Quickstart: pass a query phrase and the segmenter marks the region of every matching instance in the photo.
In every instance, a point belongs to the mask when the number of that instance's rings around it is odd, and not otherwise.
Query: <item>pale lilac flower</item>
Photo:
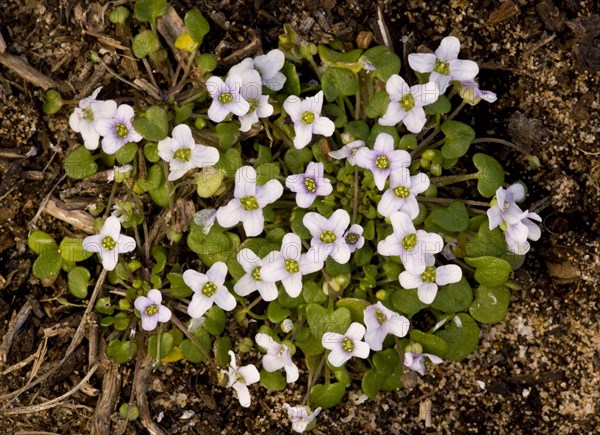
[[[226,77],[225,81],[216,76],[210,77],[206,83],[207,91],[213,99],[208,111],[209,118],[214,122],[220,122],[224,120],[230,112],[238,116],[242,116],[246,114],[250,108],[250,104],[244,99],[240,93],[240,89],[242,85],[242,79],[239,75],[233,74]]]
[[[231,359],[229,366],[228,371],[222,370],[221,372],[227,375],[228,379],[227,387],[231,387],[236,391],[240,405],[244,407],[249,407],[251,404],[251,399],[248,387],[247,386],[260,381],[260,374],[255,366],[251,364],[238,368],[236,361],[236,357],[232,350],[227,353],[230,355]]]
[[[372,171],[375,183],[379,190],[383,190],[388,176],[395,170],[404,167],[409,167],[411,162],[410,154],[404,150],[394,150],[394,140],[392,136],[386,133],[381,133],[376,137],[373,150],[366,147],[360,148],[356,154],[356,165]]]
[[[405,336],[408,332],[410,324],[409,320],[405,317],[387,308],[380,301],[375,304],[368,307],[364,310],[364,321],[366,328],[365,341],[373,351],[378,351],[382,350],[382,344],[388,334],[391,334],[401,338]]]
[[[239,279],[235,284],[233,290],[239,295],[244,297],[257,290],[264,301],[271,301],[277,298],[278,292],[275,280],[270,277],[266,280],[261,277],[261,269],[267,262],[267,258],[261,260],[251,249],[243,248],[237,255],[237,260],[244,270],[247,273]]]
[[[333,189],[331,181],[324,176],[324,167],[323,163],[318,163],[310,162],[304,174],[294,174],[287,177],[285,183],[287,188],[296,193],[296,201],[298,206],[302,208],[307,208],[312,205],[317,196],[326,196],[332,193]]]
[[[225,263],[221,262],[216,262],[205,274],[192,270],[186,270],[183,274],[183,279],[186,285],[195,292],[188,307],[188,314],[193,318],[198,318],[204,315],[207,310],[211,308],[214,302],[225,311],[230,311],[234,309],[236,305],[236,301],[224,284],[227,273],[227,267]]]
[[[419,208],[416,196],[429,188],[430,182],[429,177],[425,174],[421,172],[411,177],[408,168],[404,167],[393,171],[390,175],[390,184],[389,189],[384,192],[381,199],[378,204],[377,210],[382,216],[389,217],[393,213],[397,211],[401,211],[407,214],[411,219],[415,219],[419,213]]]
[[[209,208],[205,209],[199,211],[195,213],[193,219],[195,224],[201,227],[203,234],[207,235],[214,224],[216,220],[217,209]]]
[[[386,90],[390,99],[386,112],[378,121],[380,125],[389,126],[394,126],[402,121],[407,129],[414,134],[419,133],[424,127],[426,120],[425,111],[422,107],[433,103],[438,99],[440,93],[436,84],[431,81],[425,84],[409,86],[399,75],[395,74],[390,77],[386,83]]]
[[[459,94],[463,100],[467,103],[471,105],[475,105],[481,100],[491,103],[495,102],[498,98],[494,92],[484,90],[480,90],[478,83],[473,81],[465,81],[461,83]]]
[[[341,264],[349,262],[351,251],[344,237],[344,233],[350,224],[350,215],[343,209],[337,209],[329,219],[317,213],[313,212],[307,213],[303,218],[303,224],[308,229],[312,236],[311,247],[306,256],[317,262],[323,262],[330,256],[337,262]]]
[[[329,156],[337,160],[346,159],[352,166],[356,165],[356,155],[359,149],[365,146],[364,141],[360,140],[357,140],[350,142],[337,151],[330,151]]]
[[[414,274],[421,274],[425,272],[427,258],[428,254],[432,254],[439,253],[443,248],[444,243],[442,237],[435,233],[428,233],[423,230],[416,230],[414,225],[408,215],[400,211],[394,213],[389,217],[393,227],[393,233],[378,243],[377,250],[380,255],[389,256],[399,256],[406,270]]]
[[[102,142],[102,149],[105,153],[110,155],[115,153],[128,142],[137,142],[141,141],[143,137],[132,127],[132,120],[135,114],[133,107],[122,103],[116,110],[116,112],[112,118],[105,118],[99,119],[96,123],[96,131],[103,137]]]
[[[531,220],[534,220],[541,223],[542,219],[538,214],[526,211],[526,215],[519,223],[518,227],[525,226],[527,230],[527,239],[525,240],[517,240],[511,236],[513,224],[507,224],[507,230],[505,233],[505,238],[509,251],[517,255],[524,255],[530,250],[530,243],[526,240],[528,239],[534,241],[538,240],[541,236],[541,230],[539,226]],[[522,238],[521,234],[520,238]]]
[[[132,252],[136,247],[136,242],[134,238],[120,234],[121,228],[121,224],[118,218],[110,216],[106,220],[98,235],[87,236],[83,241],[83,247],[86,251],[93,252],[97,252],[101,257],[103,266],[106,270],[111,271],[116,267],[118,260],[118,254]]]
[[[241,72],[239,76],[242,81],[240,92],[242,96],[250,105],[248,112],[244,115],[240,116],[239,119],[241,124],[240,131],[244,132],[249,131],[253,124],[259,121],[259,118],[269,117],[273,112],[273,107],[268,101],[270,97],[262,94],[262,87],[261,78],[258,72],[252,68]]]
[[[84,143],[85,149],[94,150],[98,148],[100,135],[96,129],[96,123],[101,119],[111,119],[115,114],[117,110],[117,103],[113,100],[101,101],[103,100],[95,100],[103,87],[99,87],[88,97],[81,100],[79,105],[69,117],[69,125],[73,131],[81,133]]]
[[[313,134],[320,134],[327,137],[331,136],[335,129],[334,123],[329,119],[321,116],[323,100],[323,91],[319,91],[314,97],[308,97],[303,100],[296,96],[291,95],[284,101],[284,108],[294,124],[295,133],[294,146],[299,149],[303,148],[310,143]]]
[[[281,72],[280,72],[284,65],[285,59],[284,53],[278,49],[274,49],[265,55],[260,55],[254,58],[254,67],[260,74],[262,80],[262,84],[274,92],[282,89],[285,83],[286,79],[285,75]]]
[[[133,165],[128,164],[121,166],[116,166],[112,169],[107,171],[106,175],[108,181],[113,182],[111,181],[121,182],[125,181],[131,173],[133,169]]]
[[[216,148],[198,144],[193,137],[190,127],[185,124],[179,124],[172,131],[172,137],[167,137],[158,142],[158,155],[165,161],[169,163],[169,171],[168,180],[173,181],[179,179],[191,169],[215,165],[219,159],[219,153]]]
[[[305,406],[297,406],[293,407],[286,403],[284,403],[284,407],[288,413],[288,417],[289,417],[292,423],[292,429],[297,432],[300,433],[304,432],[309,424],[313,421],[320,412],[321,411],[321,407],[316,408],[315,411],[311,412],[309,407]]]
[[[525,190],[523,185],[519,183],[515,183],[507,189],[500,187],[497,189],[495,197],[491,203],[490,209],[487,210],[487,214],[489,221],[489,229],[491,230],[502,225],[503,222],[519,222],[525,217],[524,213],[516,203],[523,200],[525,197]]]
[[[268,372],[273,372],[283,368],[286,373],[286,383],[294,383],[299,377],[299,372],[297,367],[292,360],[290,349],[287,345],[277,342],[269,335],[263,333],[259,333],[255,336],[255,340],[258,345],[266,350],[267,354],[262,357],[262,367]]]
[[[155,329],[158,322],[164,323],[169,321],[172,314],[169,308],[168,308],[162,304],[162,295],[160,291],[156,289],[153,289],[148,292],[147,296],[138,296],[134,303],[135,308],[140,312],[142,321],[142,328],[146,331],[151,331]]]
[[[435,355],[427,353],[422,353],[422,346],[417,343],[413,343],[405,348],[404,359],[404,366],[409,369],[418,373],[422,376],[426,375],[425,374],[425,356],[434,364],[439,364],[443,362],[443,359]]]
[[[357,224],[352,224],[343,236],[349,248],[351,253],[355,252],[356,250],[361,248],[364,246],[365,240],[363,236],[363,227]]]
[[[332,332],[326,332],[322,338],[322,346],[327,349],[331,350],[327,358],[330,364],[334,367],[340,367],[353,356],[361,358],[367,358],[370,352],[370,348],[368,344],[362,340],[366,330],[364,326],[357,322],[353,322],[344,335]]]
[[[269,261],[262,266],[260,270],[260,278],[272,281],[281,281],[284,288],[290,297],[294,298],[298,297],[302,290],[302,277],[306,275],[322,269],[324,265],[322,261],[314,259],[310,252],[306,254],[301,254],[302,248],[301,239],[295,234],[289,233],[284,236],[282,241],[281,250],[273,252],[269,255]]]
[[[425,271],[421,274],[415,274],[408,271],[403,271],[399,276],[399,281],[402,287],[406,289],[412,289],[416,288],[418,291],[418,297],[421,302],[425,304],[431,304],[434,300],[437,294],[438,286],[442,286],[460,281],[462,277],[462,269],[458,266],[453,264],[435,267],[435,259],[433,255],[428,255],[426,259],[426,266]]]
[[[262,186],[256,185],[256,172],[252,166],[243,166],[236,171],[236,179],[234,191],[234,198],[225,206],[218,209],[217,214],[217,220],[220,225],[225,228],[229,228],[241,222],[248,237],[253,237],[258,235],[264,230],[264,221],[263,208],[279,199],[283,193],[283,187],[280,182],[274,179],[269,181]]]
[[[408,59],[409,64],[413,70],[423,73],[430,73],[429,80],[437,84],[441,93],[445,92],[451,80],[463,82],[473,81],[479,70],[477,63],[470,60],[459,60],[458,56],[460,49],[460,41],[455,36],[448,36],[443,39],[434,54],[429,53],[425,54],[409,54]]]

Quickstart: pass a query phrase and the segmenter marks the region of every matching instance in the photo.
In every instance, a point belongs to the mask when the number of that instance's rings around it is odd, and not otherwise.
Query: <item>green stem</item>
[[[308,402],[309,397],[312,386],[314,386],[320,375],[322,370],[325,363],[325,353],[324,353],[315,372],[316,373],[309,373],[309,380],[307,386],[307,390],[304,398],[302,402],[302,405],[306,405]]]
[[[465,181],[473,180],[479,178],[479,173],[472,173],[474,174],[453,175],[447,176],[435,177],[430,179],[431,184],[434,184],[439,187],[441,186],[445,186]]]
[[[508,141],[501,139],[495,138],[485,137],[483,138],[479,138],[472,141],[471,144],[486,143],[497,143],[511,148],[521,153],[526,156],[529,156],[531,153],[525,148]]]
[[[113,185],[111,191],[104,215],[104,218],[107,218],[111,210],[112,203],[118,187],[118,183],[115,181],[113,181]]]
[[[354,179],[354,186],[353,207],[352,220],[352,224],[355,224],[356,222],[358,203],[359,181],[358,175],[359,173],[357,165],[355,168]]]
[[[420,202],[436,203],[443,204],[449,204],[457,200],[456,199],[448,198],[433,198],[418,196],[417,199]],[[489,202],[478,201],[468,200],[461,200],[464,204],[479,207],[484,207],[489,208],[490,204]]]

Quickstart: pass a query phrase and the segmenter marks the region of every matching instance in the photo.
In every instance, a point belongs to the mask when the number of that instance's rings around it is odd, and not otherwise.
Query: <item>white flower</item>
[[[245,296],[257,290],[264,301],[271,301],[277,298],[278,294],[277,287],[273,278],[269,276],[267,281],[261,278],[261,269],[267,263],[266,259],[260,259],[254,252],[247,248],[243,248],[237,255],[237,260],[244,270],[247,273],[239,279],[235,284],[233,289],[239,296]]]
[[[394,211],[401,211],[407,214],[411,219],[415,219],[419,213],[419,208],[416,195],[425,191],[429,188],[430,182],[429,177],[425,174],[421,172],[411,177],[408,168],[404,167],[393,171],[390,175],[390,184],[389,189],[384,192],[381,199],[378,204],[377,211],[383,216],[389,217]]]
[[[292,423],[292,429],[297,432],[301,433],[305,431],[307,427],[316,417],[321,411],[321,406],[311,413],[309,407],[305,406],[297,406],[293,407],[286,403],[284,403],[284,407],[288,413],[288,415]]]
[[[239,75],[231,74],[224,81],[217,76],[213,76],[208,79],[206,83],[207,90],[213,99],[208,111],[209,118],[214,122],[220,122],[224,120],[230,112],[238,116],[242,116],[246,114],[250,108],[250,104],[244,99],[240,93],[240,89],[242,85],[242,79]]]
[[[422,107],[433,103],[438,99],[440,93],[436,84],[430,81],[428,84],[415,85],[410,87],[399,75],[395,74],[390,77],[386,83],[386,90],[390,99],[386,112],[378,121],[380,125],[389,126],[394,126],[402,121],[407,129],[413,133],[419,133],[424,127],[426,120],[425,111]]]
[[[384,340],[388,334],[392,334],[398,337],[404,337],[408,332],[410,324],[409,320],[405,317],[387,308],[379,301],[377,304],[371,305],[364,310],[364,320],[366,327],[365,341],[373,351],[378,351],[382,350],[382,345]]]
[[[516,203],[523,200],[525,197],[525,190],[523,185],[519,183],[515,183],[507,189],[499,187],[496,192],[495,199],[492,201],[490,209],[487,210],[487,214],[489,221],[489,228],[491,230],[501,225],[503,221],[513,222],[522,220],[521,219],[523,212]]]
[[[110,119],[115,115],[117,108],[117,103],[113,100],[101,101],[103,100],[95,100],[103,87],[99,87],[88,97],[81,100],[79,105],[69,117],[69,125],[73,131],[81,133],[84,143],[85,149],[94,150],[98,148],[100,135],[96,129],[96,123],[101,119]]]
[[[402,287],[406,289],[412,289],[416,288],[418,291],[418,297],[421,302],[425,304],[431,304],[434,300],[438,290],[438,286],[443,286],[451,283],[455,283],[460,281],[462,277],[462,269],[456,265],[446,265],[435,268],[435,259],[433,255],[427,255],[425,271],[421,274],[415,274],[408,271],[403,271],[399,276],[399,281]]]
[[[364,246],[365,240],[363,236],[363,227],[357,224],[352,224],[343,236],[349,248],[351,253],[355,252],[356,250],[361,248]]]
[[[121,228],[121,224],[118,218],[110,216],[106,220],[98,235],[88,236],[83,241],[83,248],[90,252],[97,252],[101,257],[103,266],[106,270],[111,271],[116,267],[118,260],[118,254],[132,252],[136,247],[136,241],[131,237],[120,234]]]
[[[440,252],[443,248],[444,243],[442,237],[435,233],[428,233],[422,230],[416,230],[409,216],[399,211],[394,213],[389,217],[393,227],[393,233],[384,240],[379,242],[377,249],[378,253],[385,256],[399,256],[406,270],[414,274],[421,274],[425,272],[427,257],[428,254],[434,254]]]
[[[269,255],[269,262],[265,264],[260,270],[260,277],[263,279],[268,279],[276,282],[281,281],[284,288],[290,297],[294,298],[298,297],[302,289],[302,277],[306,275],[322,269],[324,265],[322,261],[315,260],[309,253],[305,254],[301,254],[302,248],[301,238],[295,234],[289,233],[284,236],[282,241],[281,250],[273,252]]]
[[[273,114],[273,106],[268,102],[269,98],[267,95],[262,95],[262,87],[261,78],[258,72],[253,69],[247,69],[239,75],[242,81],[240,92],[242,96],[250,105],[248,112],[244,115],[239,117],[241,124],[240,131],[245,132],[249,130],[253,124],[259,121],[259,118],[264,118]]]
[[[299,372],[297,366],[293,363],[289,347],[284,344],[275,342],[271,336],[263,333],[259,333],[255,336],[255,340],[258,345],[266,350],[267,354],[263,356],[262,361],[263,368],[268,372],[273,372],[283,368],[286,373],[286,383],[294,383],[299,377]]]
[[[199,168],[216,164],[219,159],[219,153],[216,148],[195,143],[190,127],[185,124],[180,124],[173,129],[172,133],[172,137],[167,137],[158,142],[158,153],[160,157],[170,164],[168,180],[173,181],[179,179],[189,170],[195,168]]]
[[[334,367],[340,367],[353,356],[361,358],[367,358],[370,352],[370,346],[366,343],[361,341],[365,333],[365,327],[359,323],[353,322],[344,335],[332,332],[326,332],[322,338],[322,346],[327,349],[331,350],[327,358],[330,364]]]
[[[257,382],[260,380],[260,375],[256,367],[251,364],[238,368],[236,361],[236,357],[232,350],[227,353],[230,355],[231,359],[229,366],[228,371],[221,370],[223,371],[221,372],[227,374],[228,378],[228,382],[227,386],[233,388],[237,394],[239,402],[243,407],[249,407],[251,404],[251,397],[247,386]]]
[[[251,237],[259,235],[264,230],[264,221],[263,208],[280,198],[283,193],[283,187],[280,182],[274,179],[269,181],[262,186],[256,185],[256,172],[252,166],[243,166],[236,171],[236,179],[234,191],[234,198],[225,206],[218,209],[217,214],[217,220],[220,225],[225,228],[230,228],[241,221],[247,236]]]
[[[494,92],[484,90],[480,90],[478,83],[471,81],[465,81],[461,83],[459,94],[463,100],[467,103],[471,105],[475,105],[481,100],[491,103],[495,102],[498,98]]]
[[[365,146],[364,141],[360,140],[356,140],[347,144],[340,149],[336,151],[330,151],[329,156],[337,160],[346,159],[352,165],[356,165],[356,155],[359,149]]]
[[[169,308],[168,308],[162,304],[162,295],[160,291],[156,289],[153,289],[148,292],[147,296],[138,296],[134,303],[135,308],[140,312],[142,320],[142,330],[151,331],[155,329],[158,322],[164,323],[169,321],[172,314]]]
[[[422,346],[417,343],[413,343],[407,347],[404,356],[404,366],[409,369],[418,373],[422,376],[425,374],[425,362],[424,358],[426,357],[434,364],[439,364],[443,362],[443,359],[435,355],[426,353],[422,353]]]
[[[227,273],[227,267],[225,263],[221,262],[217,262],[204,274],[200,273],[194,270],[186,270],[183,274],[183,279],[186,285],[195,292],[188,307],[188,314],[193,318],[198,318],[204,315],[207,310],[211,308],[214,302],[222,309],[226,311],[230,311],[234,309],[236,305],[236,300],[224,285],[224,283]]]
[[[133,170],[133,165],[128,164],[121,166],[115,166],[112,170],[108,170],[106,174],[107,176],[107,180],[112,182],[113,181],[121,182],[125,181]]]
[[[136,132],[132,125],[132,120],[135,114],[133,108],[125,103],[117,107],[115,114],[112,118],[105,118],[99,119],[96,123],[96,131],[103,137],[102,142],[102,150],[107,154],[114,154],[128,142],[138,142],[142,140],[142,136]]]
[[[262,84],[271,90],[277,91],[283,88],[286,78],[284,74],[279,71],[284,67],[285,58],[284,53],[278,49],[274,49],[265,55],[261,55],[254,58],[254,68],[259,72],[262,79]]]
[[[455,36],[448,36],[443,39],[434,54],[429,53],[425,54],[409,54],[408,59],[409,64],[413,70],[423,73],[431,72],[428,80],[437,83],[441,93],[445,92],[451,80],[463,82],[473,81],[479,70],[477,63],[470,60],[459,60],[458,56],[460,49],[460,42]]]
[[[296,193],[296,201],[298,206],[304,208],[310,207],[313,203],[317,196],[326,196],[332,193],[333,188],[330,180],[324,177],[324,167],[323,163],[318,163],[310,162],[304,174],[294,174],[287,177],[285,183],[287,188]]]
[[[284,102],[284,108],[294,124],[295,133],[294,146],[299,149],[303,148],[310,143],[313,134],[320,134],[327,137],[332,135],[335,129],[333,121],[320,115],[323,102],[323,91],[319,91],[315,96],[306,98],[302,100],[297,96],[290,95]]]
[[[307,257],[312,259],[316,262],[324,262],[330,255],[337,263],[344,264],[349,261],[351,252],[349,247],[344,237],[344,233],[350,223],[350,215],[343,209],[337,209],[329,219],[317,213],[313,212],[307,213],[303,218],[303,224],[308,229],[312,236],[311,247],[307,253]]]
[[[542,219],[538,214],[526,211],[526,214],[517,226],[522,229],[523,224],[527,230],[527,239],[534,241],[538,240],[541,236],[541,230],[539,226],[532,221],[533,220],[541,223]],[[505,238],[509,251],[517,255],[524,255],[530,250],[530,244],[525,240],[519,240],[515,239],[511,236],[512,230],[515,225],[509,224],[507,226],[508,231],[505,232]]]
[[[201,227],[203,234],[207,235],[214,224],[216,217],[217,210],[212,208],[207,208],[209,209],[204,209],[199,211],[195,213],[193,219],[195,224]]]
[[[410,166],[411,160],[410,154],[407,151],[394,149],[394,140],[392,136],[386,133],[381,133],[376,137],[373,151],[366,147],[359,148],[356,154],[356,165],[363,168],[371,170],[376,185],[379,190],[383,190],[388,176],[395,170],[404,167]]]
[[[292,320],[290,319],[284,319],[281,323],[281,325],[280,326],[282,331],[287,334],[287,333],[291,332],[294,326],[294,324]]]

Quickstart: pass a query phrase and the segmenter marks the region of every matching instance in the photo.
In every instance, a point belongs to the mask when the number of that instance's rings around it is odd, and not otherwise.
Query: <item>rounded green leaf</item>
[[[274,391],[280,391],[286,388],[286,381],[285,377],[281,373],[277,371],[273,372],[268,372],[264,369],[260,371],[260,384],[269,390]]]
[[[90,277],[90,272],[85,268],[80,266],[76,266],[68,272],[68,288],[72,295],[79,299],[83,299],[87,297],[88,293],[88,289]]]
[[[114,24],[122,24],[126,21],[130,14],[130,12],[126,7],[122,6],[118,6],[110,12],[109,16],[109,20]]]
[[[137,352],[137,344],[133,342],[127,341],[123,341],[116,339],[111,341],[110,341],[107,347],[107,355],[114,361],[119,364],[124,364],[128,362]]]
[[[473,156],[473,162],[478,170],[478,179],[477,188],[481,195],[485,197],[490,198],[494,196],[497,189],[503,185],[504,181],[504,170],[498,161],[487,155],[482,153],[478,153]]]
[[[158,142],[168,136],[169,130],[168,116],[164,109],[158,106],[152,106],[143,113],[138,115],[134,118],[133,125],[134,129],[147,140],[154,142]]]
[[[134,8],[134,14],[137,19],[143,22],[151,23],[158,18],[166,13],[168,4],[167,5],[167,0],[136,0]]]
[[[37,259],[35,261],[33,267],[33,274],[35,276],[43,281],[48,281],[43,285],[49,285],[57,278],[62,266],[62,259],[57,249],[48,248],[41,252]]]
[[[469,126],[460,122],[451,120],[443,123],[441,129],[446,137],[444,144],[441,149],[443,157],[447,159],[454,159],[459,158],[467,152],[472,141],[475,137],[475,131]]]
[[[295,65],[287,61],[286,61],[281,71],[285,75],[286,79],[283,87],[281,91],[283,94],[290,95],[299,95],[301,91],[300,81],[296,69]]]
[[[354,95],[358,92],[359,84],[357,76],[350,70],[343,68],[329,67],[323,74],[321,78],[321,86],[327,101],[335,101],[340,96],[347,96]]]
[[[148,352],[153,358],[157,358],[157,355],[159,355],[158,359],[161,359],[167,356],[173,347],[174,343],[174,336],[169,332],[160,334],[160,340],[158,339],[159,335],[153,335],[149,338],[148,345]]]
[[[414,329],[410,331],[410,336],[411,340],[418,343],[422,345],[424,352],[433,354],[443,358],[448,351],[448,343],[440,337],[433,334],[427,333]]]
[[[469,312],[474,319],[482,323],[490,324],[502,321],[506,316],[511,296],[510,290],[504,286],[496,286],[482,285],[475,290],[475,299],[469,308]]]
[[[66,158],[64,164],[65,173],[71,178],[76,179],[83,179],[95,174],[98,169],[98,167],[90,151],[83,146],[81,146],[74,149]]]
[[[512,269],[510,264],[506,260],[491,256],[484,256],[482,257],[465,257],[466,263],[476,268],[474,276],[475,280],[481,284],[493,286],[498,286],[504,284],[508,279]]]
[[[217,336],[221,334],[225,329],[226,320],[227,320],[225,313],[222,309],[215,305],[213,305],[206,313],[203,328],[211,334]]]
[[[468,227],[469,221],[469,216],[465,204],[461,201],[458,200],[453,202],[446,208],[438,208],[432,211],[430,215],[431,222],[448,232],[462,232]]]
[[[93,252],[86,251],[83,247],[83,239],[65,237],[61,242],[59,247],[61,256],[65,261],[73,262],[77,262],[85,260],[93,255]]]
[[[336,383],[332,383],[328,385],[320,384],[314,385],[311,389],[309,399],[310,397],[310,402],[313,408],[320,407],[323,409],[329,409],[340,403],[346,391],[346,387],[342,383],[338,382]]]
[[[375,68],[374,74],[382,81],[387,81],[392,74],[399,74],[401,66],[400,58],[393,52],[384,46],[376,46],[365,51],[362,57],[365,60]]]
[[[449,99],[444,95],[440,95],[438,99],[433,103],[425,106],[425,112],[429,115],[444,114],[449,113],[452,107]]]
[[[411,289],[409,290],[398,290],[393,293],[392,298],[392,304],[396,310],[410,318],[415,314],[420,311],[427,306],[419,300],[417,293],[417,289]]]
[[[31,233],[28,238],[28,245],[30,249],[34,252],[39,255],[44,251],[48,249],[53,250],[57,250],[57,245],[54,239],[48,234],[40,230],[36,230]]]
[[[440,287],[435,298],[435,299],[431,305],[431,308],[447,313],[457,313],[468,309],[473,299],[473,292],[466,278],[463,276],[459,282]]]
[[[352,321],[355,322],[363,323],[364,313],[365,309],[370,306],[369,302],[363,299],[353,298],[343,298],[338,300],[336,304],[337,308],[347,308],[350,312]]]
[[[193,8],[193,9],[187,12],[184,19],[185,24],[193,40],[198,44],[202,44],[204,36],[210,31],[210,26],[208,22],[205,18],[197,8]]]
[[[127,329],[130,325],[131,319],[130,320],[130,315],[126,312],[121,312],[117,313],[114,317],[114,328],[119,331],[123,331]]]
[[[333,332],[343,334],[346,332],[351,323],[351,312],[346,308],[339,308],[331,313],[328,310],[321,306],[313,303],[306,306],[306,313],[307,319],[311,333],[316,337],[319,338],[326,332]]]
[[[221,151],[225,151],[232,147],[237,143],[240,133],[239,128],[239,124],[236,122],[222,122],[216,125],[215,131],[217,135],[218,139],[218,146]]]
[[[282,307],[277,300],[275,300],[270,302],[267,308],[267,315],[270,321],[274,323],[278,323],[282,321],[288,317],[291,313],[291,311],[287,309]]]
[[[158,147],[157,143],[151,142],[147,142],[144,146],[144,155],[146,159],[152,163],[156,163],[160,160],[160,156],[158,154]]]
[[[384,91],[378,91],[371,95],[366,108],[365,113],[368,118],[374,119],[382,117],[386,112],[388,106],[390,102],[389,95]]]
[[[382,381],[382,377],[381,376],[376,369],[369,369],[364,375],[361,383],[361,387],[364,393],[370,398],[376,397],[380,390]]]
[[[327,65],[330,65],[338,63],[353,63],[357,61],[362,53],[362,49],[355,49],[348,52],[340,52],[332,49],[324,45],[319,45],[317,48],[320,59]]]
[[[489,229],[489,225],[487,219],[480,224],[477,236],[470,240],[467,244],[465,250],[467,256],[472,257],[492,256],[499,257],[506,252],[506,243],[504,235],[500,228],[496,228],[492,230]]]
[[[118,163],[122,165],[127,164],[133,161],[137,153],[138,149],[138,145],[133,142],[128,142],[115,153],[115,157]]]
[[[204,53],[198,57],[196,63],[200,68],[204,72],[211,72],[216,68],[217,64],[217,58],[213,55],[208,53]]]
[[[436,332],[435,335],[443,339],[448,345],[448,351],[443,359],[454,361],[459,361],[465,358],[476,349],[479,342],[480,331],[478,326],[471,316],[461,312],[457,316],[460,327],[454,319],[446,323],[443,329]]]
[[[161,48],[160,42],[157,37],[155,33],[150,30],[143,30],[134,37],[132,44],[132,50],[134,54],[137,58],[141,59],[157,51]]]
[[[233,349],[232,339],[227,336],[220,336],[215,339],[214,346],[214,353],[218,364],[222,367],[226,367],[230,362],[231,358],[228,352]]]

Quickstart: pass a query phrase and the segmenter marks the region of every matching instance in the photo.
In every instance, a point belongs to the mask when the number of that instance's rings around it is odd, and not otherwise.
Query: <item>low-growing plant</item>
[[[72,180],[108,178],[113,190],[104,208],[96,209],[95,234],[84,238],[64,238],[59,245],[48,233],[33,231],[28,245],[38,255],[32,272],[48,287],[64,269],[73,298],[85,299],[91,282],[106,276],[112,290],[91,296],[104,332],[123,331],[108,344],[107,355],[119,364],[129,364],[139,351],[150,354],[157,364],[207,364],[221,385],[233,388],[242,407],[249,407],[257,388],[278,391],[295,382],[307,383],[305,401],[296,405],[284,404],[296,432],[314,427],[317,414],[340,403],[355,378],[368,398],[403,386],[403,375],[410,370],[425,375],[425,362],[461,361],[478,347],[480,324],[499,323],[506,316],[514,283],[511,272],[522,265],[529,241],[540,238],[539,215],[519,208],[526,189],[517,183],[505,188],[505,171],[491,155],[470,149],[477,141],[472,127],[455,119],[464,106],[496,101],[495,93],[478,89],[476,62],[458,59],[460,44],[455,36],[444,37],[434,53],[411,53],[402,75],[418,77],[412,86],[401,77],[401,59],[385,46],[341,51],[335,42],[329,46],[307,43],[286,24],[277,49],[243,60],[225,71],[212,54],[200,51],[210,24],[196,8],[186,14],[179,35],[170,38],[157,30],[168,9],[166,0],[138,0],[132,13],[121,5],[108,14],[116,28],[127,26],[134,35],[130,47],[147,74],[121,102],[101,98],[102,88],[78,102],[68,121],[71,128],[81,135],[82,145],[70,151],[63,168]],[[52,114],[68,103],[55,91],[50,91],[43,110]],[[250,323],[256,321],[258,334],[243,336]]]

